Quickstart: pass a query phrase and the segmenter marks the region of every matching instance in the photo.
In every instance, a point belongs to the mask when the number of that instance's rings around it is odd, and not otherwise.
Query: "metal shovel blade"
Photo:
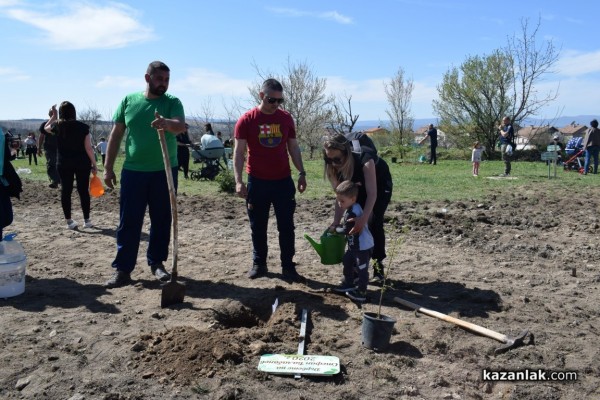
[[[186,289],[185,285],[177,282],[175,280],[172,275],[172,280],[162,286],[161,304],[161,308],[167,307],[171,305],[183,303]]]

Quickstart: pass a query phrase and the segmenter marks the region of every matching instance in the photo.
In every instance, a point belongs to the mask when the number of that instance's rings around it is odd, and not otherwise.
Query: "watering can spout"
[[[320,255],[318,256],[322,256],[323,250],[323,246],[319,243],[317,242],[307,234],[304,234],[304,238],[308,240],[308,241],[317,252]]]

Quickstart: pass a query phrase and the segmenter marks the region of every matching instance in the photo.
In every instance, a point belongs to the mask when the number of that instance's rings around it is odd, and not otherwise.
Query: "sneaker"
[[[169,273],[166,270],[162,263],[159,264],[151,265],[151,270],[153,274],[159,281],[164,282],[168,281],[171,277]]]
[[[358,285],[359,279],[356,275],[353,280],[355,287]],[[344,277],[343,279],[339,280],[338,285],[346,284],[345,283],[346,281]]]
[[[59,184],[58,186],[58,183],[54,182],[50,184],[49,187],[54,189],[58,188]]]
[[[282,271],[282,275],[284,280],[290,282],[303,283],[307,280],[306,279],[296,271],[295,267],[290,267],[292,268],[284,268]]]
[[[368,281],[372,284],[382,284],[385,278],[383,274],[375,273],[374,273],[373,277]]]
[[[356,284],[354,283],[349,283],[344,280],[340,285],[334,288],[333,287],[333,291],[340,293],[344,293],[357,289]]]
[[[132,284],[132,280],[130,274],[122,271],[116,270],[108,281],[105,282],[103,286],[106,288],[117,288]]]
[[[248,271],[247,276],[250,279],[254,279],[259,277],[266,276],[268,270],[266,265],[263,265],[253,264],[250,270]]]
[[[346,296],[353,300],[357,302],[363,303],[367,301],[367,292],[366,290],[362,291],[358,289],[355,289],[350,291],[346,292]]]
[[[93,225],[90,219],[86,219],[84,225],[85,228],[92,228],[93,226]]]
[[[73,230],[79,225],[74,220],[70,219],[68,220],[67,221],[67,228]]]

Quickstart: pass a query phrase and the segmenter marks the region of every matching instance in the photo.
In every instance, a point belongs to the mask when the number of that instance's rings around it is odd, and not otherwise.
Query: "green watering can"
[[[345,253],[346,241],[345,235],[336,233],[331,233],[326,230],[321,236],[320,239],[321,243],[318,243],[307,234],[304,234],[304,236],[318,253],[321,258],[321,263],[325,265],[332,265],[341,263]]]

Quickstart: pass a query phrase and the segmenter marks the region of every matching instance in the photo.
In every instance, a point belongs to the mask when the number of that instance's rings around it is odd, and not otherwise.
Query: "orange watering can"
[[[308,234],[304,234],[304,236],[321,257],[321,263],[325,265],[332,265],[341,263],[345,253],[346,241],[345,235],[336,233],[331,233],[326,230],[320,237],[320,244],[311,238]]]

